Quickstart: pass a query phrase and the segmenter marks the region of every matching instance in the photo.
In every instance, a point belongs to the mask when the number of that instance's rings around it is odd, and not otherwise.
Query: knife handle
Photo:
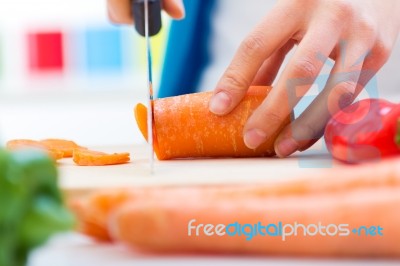
[[[161,0],[148,0],[148,9],[149,15],[148,13],[149,23],[149,36],[153,36],[157,34],[160,30],[162,25],[161,18]],[[132,5],[131,5],[133,17],[134,17],[136,31],[142,36],[145,36],[145,16],[144,12],[145,0],[132,0]]]

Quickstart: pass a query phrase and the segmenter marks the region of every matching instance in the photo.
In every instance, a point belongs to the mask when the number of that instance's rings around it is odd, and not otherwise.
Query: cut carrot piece
[[[139,129],[146,141],[148,140],[147,121],[147,107],[140,103],[135,106],[134,111],[135,118],[137,122]]]
[[[63,151],[56,149],[54,149],[38,141],[27,139],[14,139],[16,140],[11,140],[6,143],[6,147],[8,150],[12,150],[33,149],[37,149],[47,153],[51,157],[56,160],[63,159],[64,155]]]
[[[120,190],[118,194],[113,190],[108,191],[100,191],[94,196],[84,200],[80,199],[75,199],[69,202],[68,206],[73,212],[77,218],[77,230],[82,233],[95,238],[101,241],[111,241],[112,239],[106,224],[107,221],[115,207],[127,201],[128,198],[134,197],[130,190]]]
[[[100,238],[104,235],[138,249],[161,252],[194,252],[268,254],[277,255],[400,257],[400,244],[398,246],[400,217],[400,159],[396,159],[379,163],[321,171],[316,176],[280,181],[270,181],[263,184],[244,185],[172,187],[151,187],[98,192],[82,200],[80,213],[86,214],[82,222],[89,228],[101,229],[102,235],[94,236]],[[303,227],[299,226],[297,235],[289,234],[292,228],[285,229],[288,234],[283,242],[282,233],[274,236],[254,234],[249,241],[250,227],[259,223],[264,226],[271,224],[293,225],[300,224],[307,226],[312,225],[309,235],[304,235]],[[236,224],[248,225],[241,235],[229,236],[207,235],[203,232],[206,224]],[[324,226],[321,230],[322,234],[315,234],[319,225]],[[270,233],[280,229],[270,227]],[[378,227],[382,228],[382,235],[378,235]],[[192,227],[188,223],[194,219]]]
[[[46,146],[38,141],[27,139],[13,139],[15,140],[11,140],[6,143],[6,148],[10,150],[16,150],[26,148],[30,148],[47,149],[47,146]]]
[[[135,118],[137,122],[139,129],[146,141],[148,141],[148,134],[147,127],[148,129],[147,122],[147,107],[140,103],[135,106],[134,111]],[[158,148],[159,146],[157,140],[157,136],[155,132],[155,130],[153,130],[153,145],[154,151],[159,159],[160,159],[159,154],[161,154]],[[154,120],[153,122],[153,129],[154,127]]]
[[[73,154],[73,160],[77,165],[86,166],[95,166],[110,165],[121,164],[126,163],[130,161],[130,153],[117,153],[109,154],[102,152],[94,151],[86,149],[74,149]]]
[[[64,158],[72,157],[73,153],[73,150],[78,148],[80,149],[84,149],[86,148],[80,146],[74,142],[69,140],[59,139],[44,139],[46,140],[41,140],[40,142],[48,147],[53,150],[57,150],[63,152],[64,156]]]
[[[158,159],[163,160],[178,158],[203,157],[245,157],[272,156],[275,154],[274,149],[274,142],[280,130],[291,121],[289,117],[283,122],[279,130],[255,150],[247,148],[243,140],[243,130],[245,123],[254,110],[259,106],[271,90],[271,87],[263,86],[254,86],[250,87],[245,97],[233,111],[227,115],[223,116],[217,116],[209,111],[208,104],[212,92],[197,93],[160,99],[153,101],[154,107],[154,149]],[[147,139],[147,110],[144,105],[138,104],[134,111],[136,120],[139,128],[145,138]]]

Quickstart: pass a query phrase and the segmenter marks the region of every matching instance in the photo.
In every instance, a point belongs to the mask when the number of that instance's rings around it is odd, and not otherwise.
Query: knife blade
[[[162,25],[161,22],[161,0],[132,0],[132,10],[133,16],[135,20],[135,28],[137,32],[141,35],[145,37],[146,47],[147,69],[147,81],[148,99],[147,110],[148,108],[147,119],[148,141],[150,148],[149,165],[150,163],[150,173],[153,174],[154,170],[154,162],[153,129],[154,114],[153,105],[153,84],[152,65],[152,61],[151,46],[150,37],[156,35],[160,30]]]

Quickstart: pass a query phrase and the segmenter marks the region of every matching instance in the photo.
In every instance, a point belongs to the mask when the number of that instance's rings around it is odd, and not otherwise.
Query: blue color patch
[[[114,28],[90,28],[85,31],[85,43],[86,67],[88,72],[99,72],[103,73],[108,72],[120,72],[124,67],[123,53],[122,38],[122,33],[120,29]]]

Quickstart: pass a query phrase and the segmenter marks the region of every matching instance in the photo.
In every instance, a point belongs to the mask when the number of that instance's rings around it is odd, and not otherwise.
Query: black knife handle
[[[162,25],[161,18],[161,0],[148,0],[149,24],[149,36],[153,36],[157,34],[160,30]],[[133,17],[134,17],[136,31],[142,36],[145,36],[145,14],[144,10],[145,2],[144,0],[132,0],[132,5],[131,5]]]

